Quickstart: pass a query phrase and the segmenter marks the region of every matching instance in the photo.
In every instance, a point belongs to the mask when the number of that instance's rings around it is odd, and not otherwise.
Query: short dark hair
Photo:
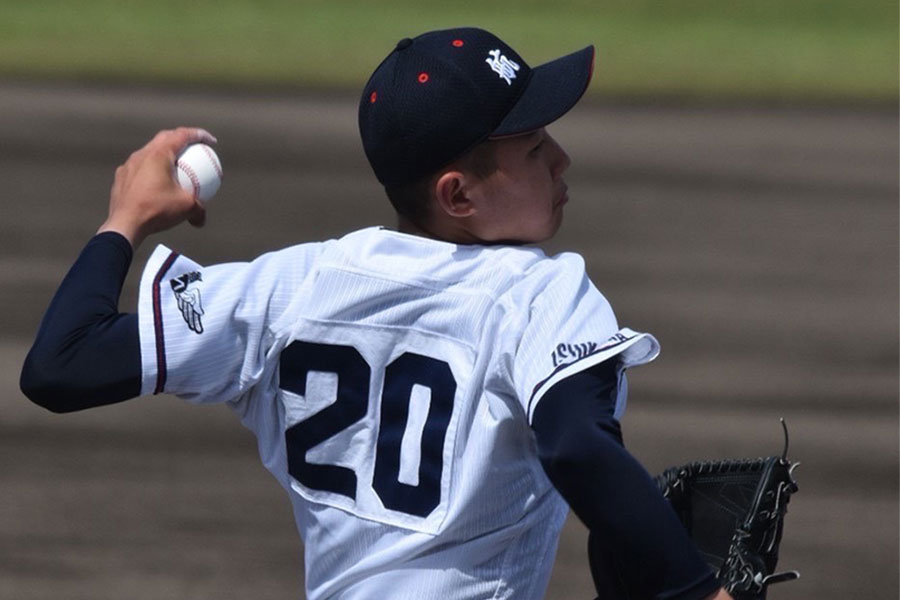
[[[415,223],[424,223],[429,216],[434,183],[437,176],[441,171],[430,174],[411,183],[386,189],[387,196],[397,213]],[[480,179],[486,178],[495,172],[498,168],[495,150],[496,145],[493,140],[489,139],[477,145],[457,159],[453,163],[459,170],[472,174]]]

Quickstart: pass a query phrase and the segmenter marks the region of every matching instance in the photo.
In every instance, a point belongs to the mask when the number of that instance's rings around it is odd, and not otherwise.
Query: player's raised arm
[[[185,220],[199,227],[205,218],[205,211],[192,194],[181,187],[173,176],[177,153],[188,144],[196,142],[215,142],[215,138],[203,129],[179,128],[161,132],[117,169],[110,196],[109,216],[94,238],[89,241],[60,285],[45,314],[33,345],[23,365],[20,382],[23,393],[36,403],[54,412],[68,412],[121,401],[138,396],[141,389],[141,361],[137,314],[118,313],[118,301],[134,250],[147,235],[167,229]]]

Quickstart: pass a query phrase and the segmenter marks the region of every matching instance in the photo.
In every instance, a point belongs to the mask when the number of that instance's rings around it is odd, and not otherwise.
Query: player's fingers
[[[174,130],[176,136],[186,144],[201,142],[210,144],[214,144],[218,141],[210,132],[202,128],[192,127],[180,127]]]
[[[209,144],[214,144],[218,142],[217,138],[213,134],[206,130],[201,128],[195,128],[194,134],[196,137],[196,141],[197,141]]]
[[[188,217],[188,223],[197,228],[201,228],[205,225],[206,219],[206,209],[197,203],[195,205]]]
[[[151,142],[152,145],[170,152],[176,153],[189,144],[201,142],[209,144],[214,144],[218,141],[212,134],[203,128],[191,127],[179,127],[175,129],[162,131],[157,134]]]
[[[144,146],[145,147],[163,144],[168,144],[173,140],[186,142],[188,143],[201,141],[208,143],[216,143],[217,139],[208,130],[198,127],[179,126],[175,128],[159,130]]]

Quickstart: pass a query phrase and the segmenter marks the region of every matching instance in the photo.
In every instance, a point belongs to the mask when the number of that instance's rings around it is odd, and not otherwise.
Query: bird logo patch
[[[198,334],[204,333],[201,318],[204,313],[199,289],[191,284],[202,282],[201,273],[194,271],[169,280],[176,299],[178,308],[190,330]]]

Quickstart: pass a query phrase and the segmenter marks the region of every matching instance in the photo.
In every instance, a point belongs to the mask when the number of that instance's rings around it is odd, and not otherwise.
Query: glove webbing
[[[731,525],[713,527],[718,536],[711,534],[698,541],[698,545],[726,589],[737,598],[764,598],[767,585],[798,578],[798,572],[773,573],[777,559],[777,552],[783,529],[783,520],[790,495],[798,489],[790,473],[795,467],[784,456],[740,460],[700,461],[668,469],[655,479],[664,496],[668,498],[683,524],[694,538],[694,516],[693,495],[697,492],[699,500],[715,507],[716,518],[742,511]],[[728,530],[733,532],[726,553],[724,547]],[[742,504],[748,494],[752,494],[749,506]],[[709,524],[704,524],[700,529],[707,529]]]

